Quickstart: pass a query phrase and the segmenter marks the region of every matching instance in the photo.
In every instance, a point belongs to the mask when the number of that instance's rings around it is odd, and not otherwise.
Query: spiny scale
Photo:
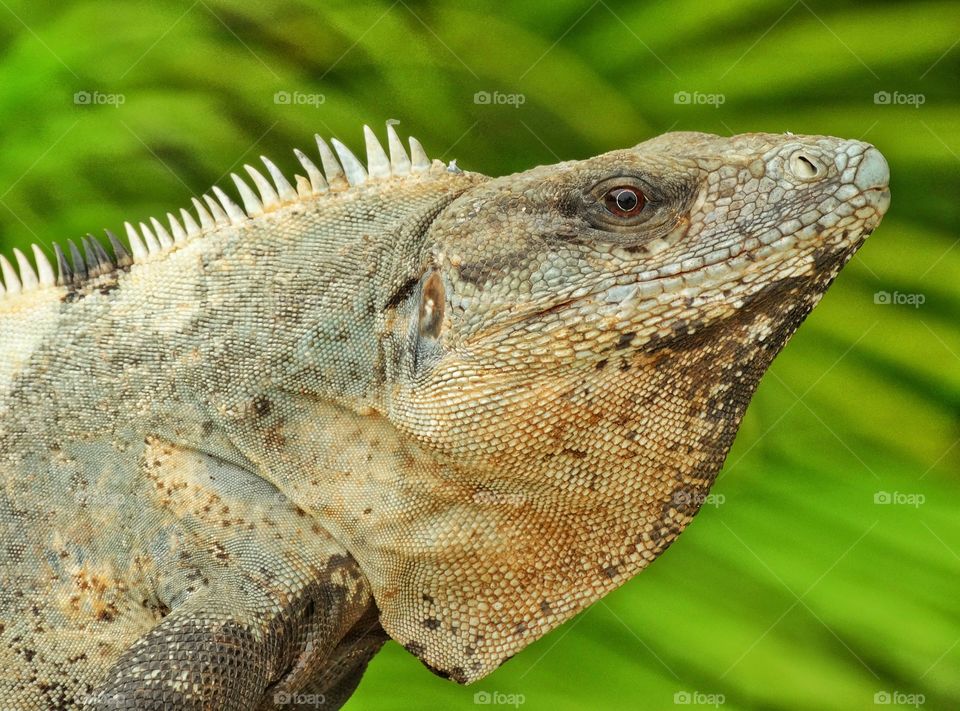
[[[363,127],[367,161],[365,166],[339,139],[331,139],[332,149],[318,134],[316,138],[322,171],[303,151],[293,149],[307,176],[296,175],[293,185],[268,158],[260,156],[269,178],[249,164],[244,166],[255,188],[234,173],[230,173],[243,207],[234,202],[221,188],[213,186],[213,194],[191,199],[197,217],[181,208],[179,221],[171,212],[166,214],[169,230],[156,217],[139,223],[139,229],[130,222],[123,223],[130,249],[110,230],[105,231],[113,253],[112,259],[99,240],[89,234],[80,240],[82,251],[72,240],[68,240],[66,253],[56,242],[52,247],[56,269],[40,247],[32,244],[33,262],[19,249],[12,249],[16,266],[6,257],[0,254],[0,297],[52,286],[78,286],[88,279],[93,279],[147,260],[189,239],[220,228],[241,225],[247,220],[295,202],[379,181],[409,178],[436,168],[444,171],[443,165],[428,158],[419,141],[410,136],[408,153],[391,122],[387,122],[387,151],[367,125]]]

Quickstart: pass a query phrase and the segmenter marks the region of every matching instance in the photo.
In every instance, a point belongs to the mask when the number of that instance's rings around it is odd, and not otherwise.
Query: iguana
[[[860,141],[800,135],[670,133],[626,149],[493,179],[430,159],[413,138],[408,151],[389,124],[387,150],[366,127],[366,167],[341,142],[317,139],[322,170],[297,150],[306,175],[289,182],[269,159],[264,173],[247,166],[252,185],[233,175],[243,208],[219,188],[168,220],[126,224],[128,244],[108,232],[112,255],[91,235],[45,255],[0,257],[4,295],[0,302],[0,701],[2,708],[243,709],[342,704],[388,636],[440,674],[466,684],[487,675],[515,653],[637,573],[660,554],[693,518],[722,463],[761,374],[888,209],[888,166],[878,149]]]

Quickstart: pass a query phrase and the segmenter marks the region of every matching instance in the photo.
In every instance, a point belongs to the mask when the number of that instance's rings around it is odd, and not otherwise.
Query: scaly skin
[[[85,278],[53,275],[40,263],[40,285],[0,300],[0,705],[34,709],[88,705],[102,708],[272,708],[299,692],[324,696],[329,707],[342,704],[384,639],[384,630],[436,672],[469,683],[638,572],[672,542],[696,513],[727,452],[760,376],[889,206],[887,165],[874,147],[828,137],[751,134],[727,138],[694,133],[667,134],[632,148],[491,180],[420,160],[412,166],[391,134],[391,161],[368,142],[370,177],[340,154],[353,186],[326,160],[327,180],[298,181],[299,197],[284,183],[247,198],[248,218],[229,202],[219,224],[181,233],[134,236],[135,263],[120,268],[96,260]],[[633,217],[611,212],[607,192],[625,186],[647,197]],[[135,241],[157,237],[150,254],[139,251]]]

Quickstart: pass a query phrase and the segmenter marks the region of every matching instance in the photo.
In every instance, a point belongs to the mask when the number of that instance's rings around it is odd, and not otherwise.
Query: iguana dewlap
[[[127,245],[110,233],[112,257],[92,236],[53,254],[0,262],[0,708],[269,708],[297,701],[340,705],[388,634],[441,675],[466,683],[487,675],[510,656],[634,575],[664,550],[693,517],[721,465],[761,374],[888,209],[888,164],[868,143],[820,136],[667,134],[631,148],[493,179],[430,160],[412,138],[409,155],[390,125],[386,152],[368,128],[366,167],[339,142],[319,142],[321,170],[298,151],[305,173],[291,183],[266,159],[268,178],[251,167],[249,185],[234,175],[242,208],[217,187],[190,211],[127,227]]]

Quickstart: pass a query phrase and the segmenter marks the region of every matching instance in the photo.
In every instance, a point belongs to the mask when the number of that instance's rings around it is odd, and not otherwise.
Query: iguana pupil
[[[617,216],[626,217],[634,216],[642,210],[645,204],[645,199],[642,193],[631,187],[616,187],[607,192],[605,198],[605,202],[608,210]]]

